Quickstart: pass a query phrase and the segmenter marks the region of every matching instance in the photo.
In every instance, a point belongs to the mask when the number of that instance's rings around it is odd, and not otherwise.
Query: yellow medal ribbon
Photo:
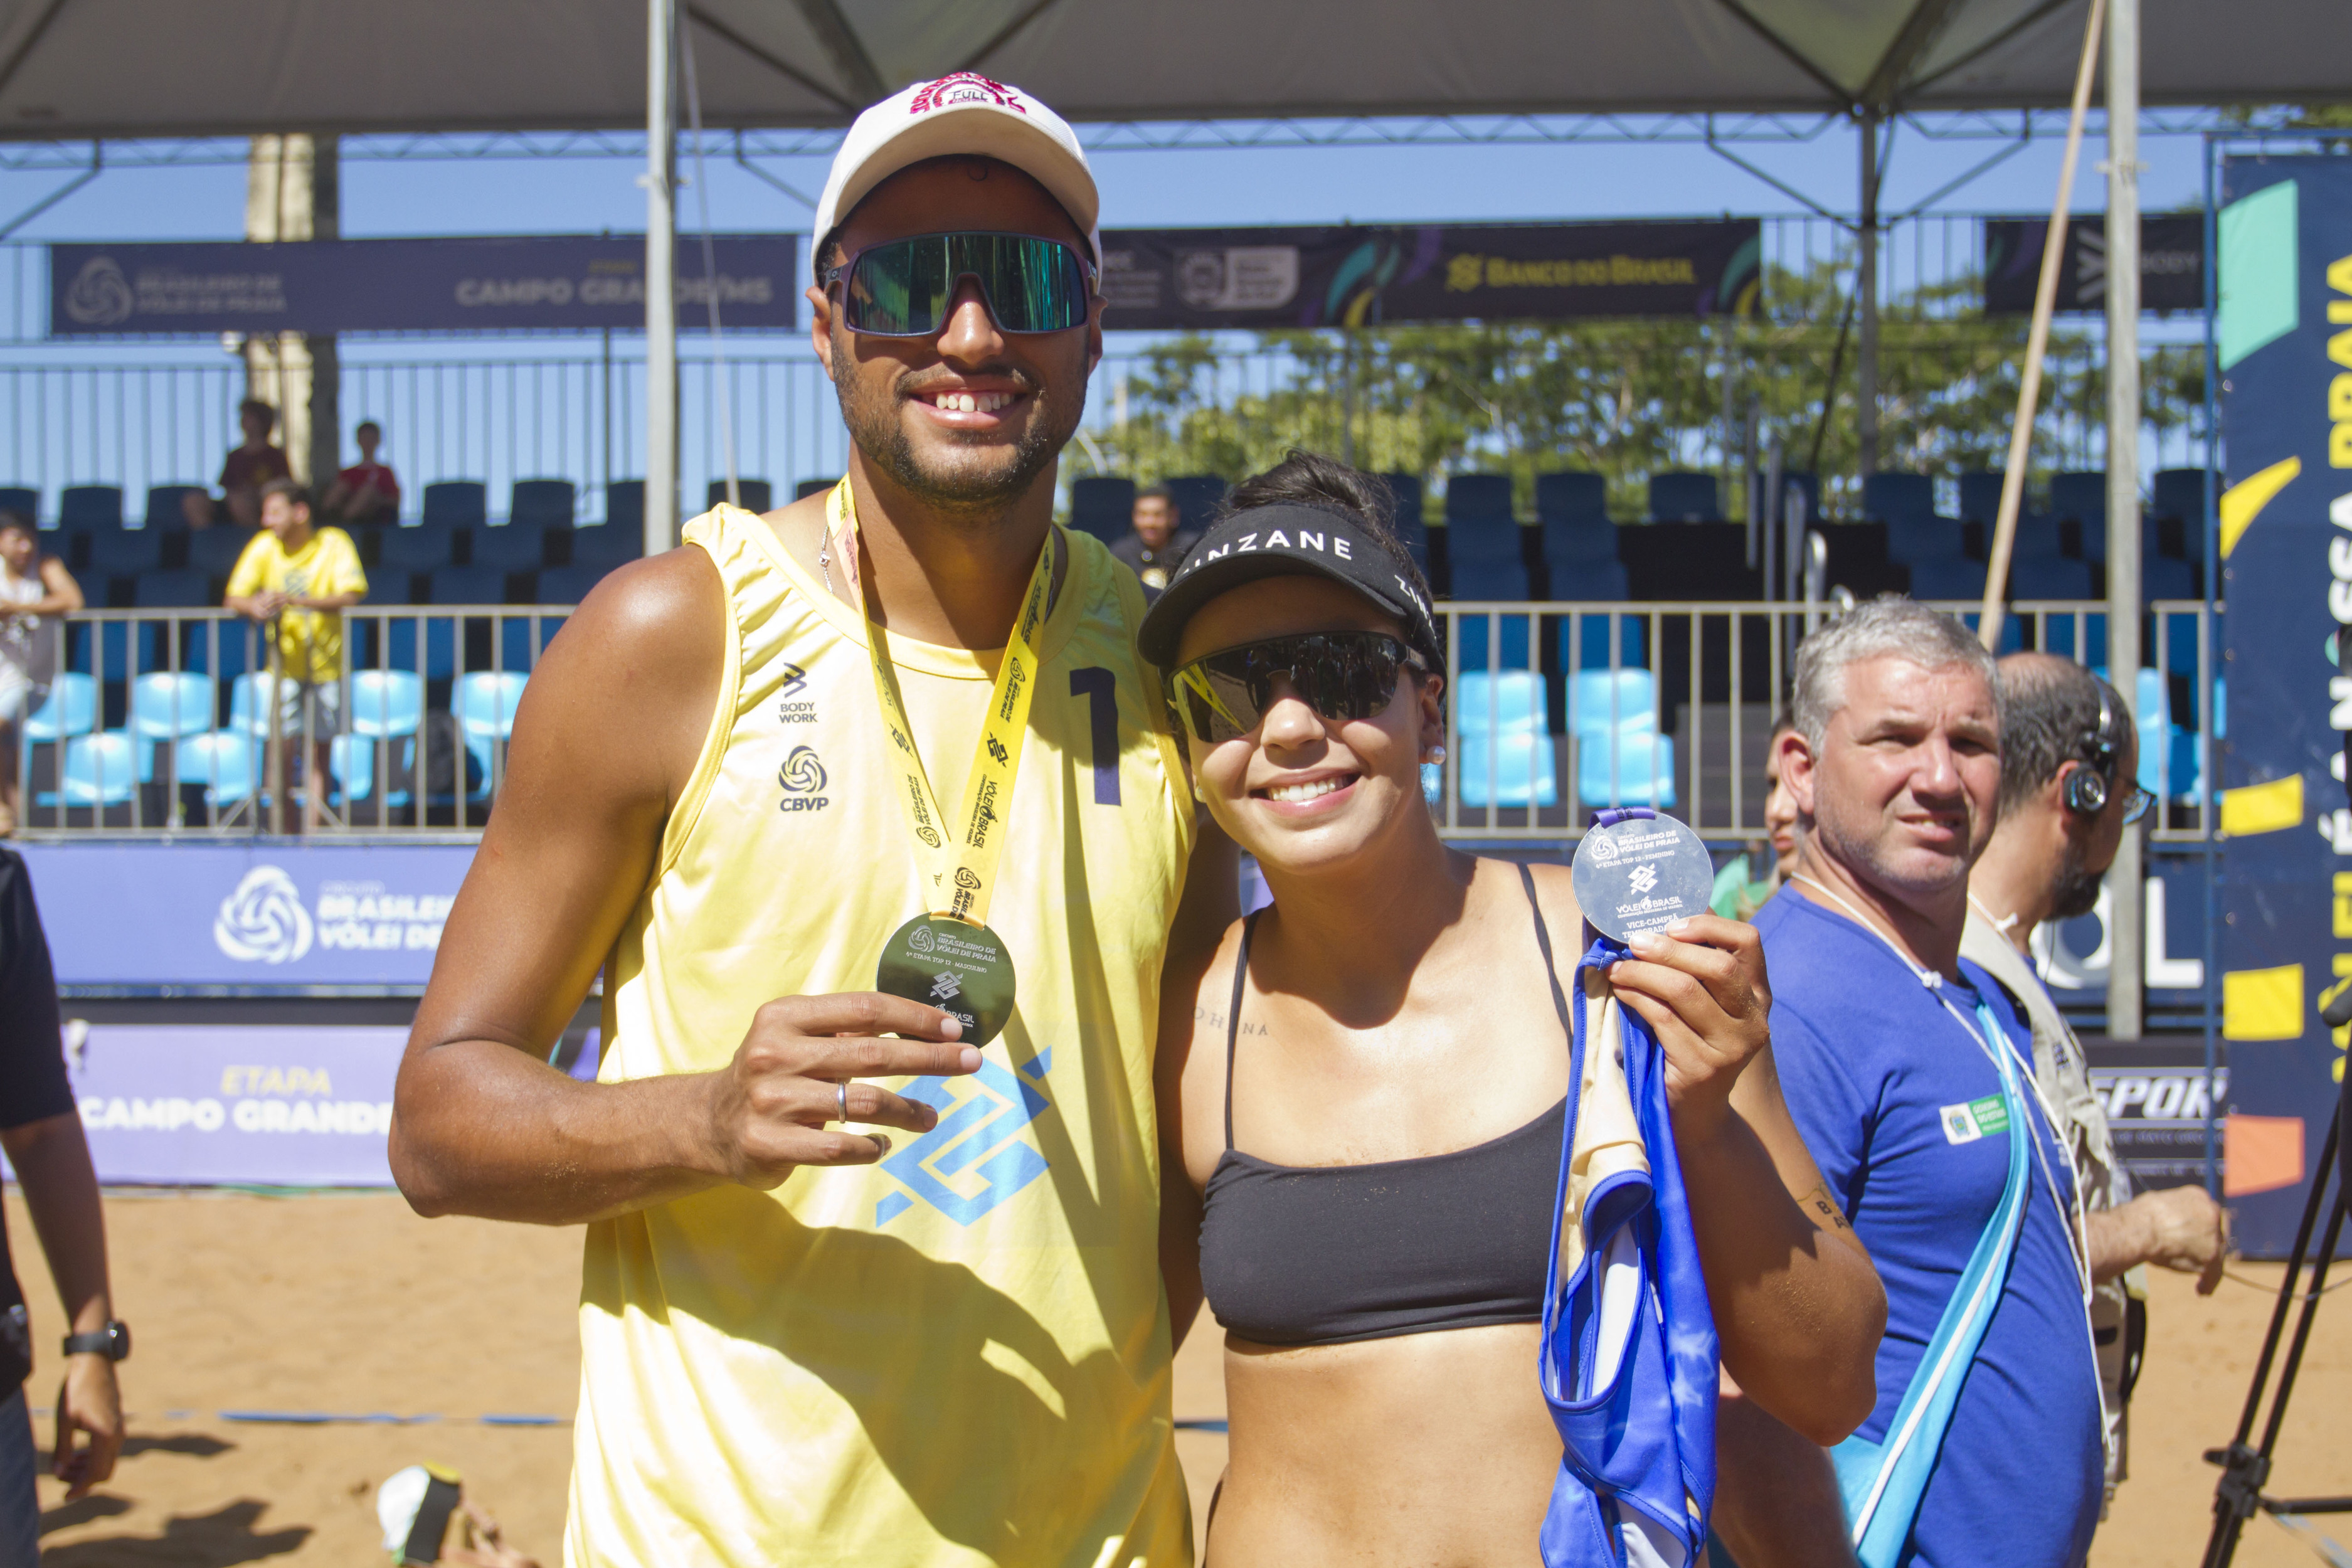
[[[1003,833],[1019,766],[1041,658],[1037,642],[1046,616],[1059,532],[1049,526],[1047,546],[1041,551],[1003,655],[955,828],[943,824],[883,647],[883,635],[867,608],[862,590],[857,594],[881,714],[902,785],[898,793],[934,890],[934,905],[945,895],[945,906],[929,911],[984,927],[1003,845]],[[846,537],[852,560],[858,542],[856,506],[846,477],[828,498],[828,532]]]

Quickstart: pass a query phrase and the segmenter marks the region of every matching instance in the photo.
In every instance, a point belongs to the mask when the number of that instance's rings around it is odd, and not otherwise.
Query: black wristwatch
[[[118,1320],[109,1322],[102,1331],[86,1333],[68,1334],[64,1340],[64,1353],[68,1356],[85,1353],[100,1354],[117,1363],[128,1358],[131,1350],[131,1333],[127,1324]]]

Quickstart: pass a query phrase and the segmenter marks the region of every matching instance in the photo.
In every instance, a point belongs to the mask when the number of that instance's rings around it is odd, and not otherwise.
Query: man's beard
[[[2091,871],[2084,866],[2080,848],[2070,846],[2053,889],[2053,919],[2071,920],[2090,914],[2095,907],[2104,885],[2104,873]]]
[[[1007,467],[983,469],[979,463],[936,462],[928,468],[919,458],[905,429],[896,384],[869,390],[856,376],[857,364],[846,352],[845,334],[836,334],[834,365],[845,424],[861,453],[902,489],[942,513],[992,521],[1019,500],[1056,457],[1076,427],[1076,410],[1066,419],[1053,417],[1057,411],[1033,374],[1013,367],[992,367],[989,373],[1014,379],[1032,401],[1033,412]],[[993,458],[1001,448],[949,447],[950,455]]]

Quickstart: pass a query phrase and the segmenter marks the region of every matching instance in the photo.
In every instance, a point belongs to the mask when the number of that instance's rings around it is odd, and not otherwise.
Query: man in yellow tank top
[[[565,1560],[572,1565],[1189,1565],[1189,1512],[1171,1436],[1169,1321],[1156,1259],[1159,1190],[1150,1055],[1165,954],[1213,941],[1235,911],[1232,847],[1201,828],[1155,673],[1134,651],[1142,594],[1100,543],[1052,524],[1056,456],[1076,426],[1101,342],[1096,187],[1069,127],[1020,89],[967,74],[914,87],[861,115],[839,153],[818,215],[813,340],[839,392],[852,447],[843,485],[761,518],[723,506],[687,525],[687,547],[623,569],[594,590],[531,675],[496,812],[449,921],[402,1070],[392,1146],[394,1173],[417,1210],[588,1226],[581,1314],[583,1379]],[[574,1083],[544,1059],[602,970],[604,1051],[596,1084]]]

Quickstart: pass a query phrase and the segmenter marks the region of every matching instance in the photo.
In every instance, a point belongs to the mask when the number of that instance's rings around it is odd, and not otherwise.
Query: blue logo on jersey
[[[967,1227],[1019,1192],[1048,1169],[1040,1152],[1020,1140],[1020,1133],[1051,1105],[1042,1089],[1052,1054],[1048,1049],[1015,1072],[985,1058],[976,1074],[961,1078],[923,1077],[900,1091],[904,1097],[930,1105],[940,1114],[935,1129],[884,1160],[882,1169],[908,1190],[877,1201],[875,1224],[882,1226],[919,1200]],[[979,1186],[968,1195],[958,1189],[971,1186],[975,1176]]]

